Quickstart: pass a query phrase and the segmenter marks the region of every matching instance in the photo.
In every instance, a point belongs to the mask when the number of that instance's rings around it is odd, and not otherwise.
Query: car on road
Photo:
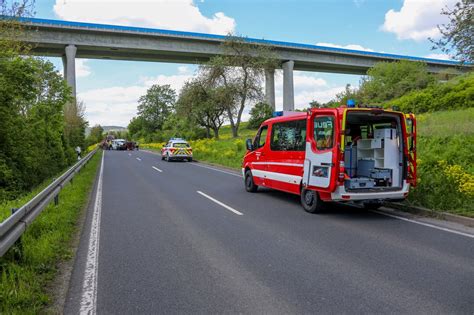
[[[116,140],[112,140],[112,149],[115,150],[126,150],[127,148],[126,143],[128,142],[124,139],[114,139]]]
[[[192,148],[186,140],[179,138],[172,138],[161,150],[161,156],[162,160],[170,161],[175,160],[185,160],[191,162],[193,158]]]

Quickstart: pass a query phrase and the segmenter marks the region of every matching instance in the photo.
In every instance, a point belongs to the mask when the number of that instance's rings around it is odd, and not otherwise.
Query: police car
[[[193,157],[192,153],[192,149],[188,142],[183,139],[179,138],[171,138],[167,144],[161,149],[161,154],[162,160],[170,161],[173,160],[186,160],[191,163]]]

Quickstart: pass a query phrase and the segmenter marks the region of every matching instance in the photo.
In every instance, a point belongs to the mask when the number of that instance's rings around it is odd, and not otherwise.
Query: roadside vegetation
[[[77,222],[81,212],[87,203],[101,158],[101,154],[96,154],[89,162],[74,178],[73,184],[67,184],[59,195],[59,205],[50,204],[25,232],[21,239],[21,243],[14,246],[4,257],[0,258],[0,314],[18,313],[27,314],[35,314],[41,312],[46,306],[52,302],[48,286],[57,272],[58,262],[72,258],[71,241],[72,237],[77,230]]]
[[[0,128],[0,203],[20,197],[76,161],[74,149],[78,146],[84,148],[84,132],[86,124],[84,117],[84,105],[72,98],[70,88],[51,62],[29,55],[30,47],[17,40],[22,31],[21,25],[14,19],[0,19],[0,26]],[[34,1],[23,0],[10,2],[0,1],[0,16],[7,15],[17,17],[32,15]]]

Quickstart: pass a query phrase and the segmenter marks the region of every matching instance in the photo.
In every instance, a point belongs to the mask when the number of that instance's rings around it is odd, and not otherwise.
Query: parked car
[[[126,150],[130,150],[130,151],[134,150],[138,150],[139,148],[138,143],[133,141],[127,141],[126,144]]]
[[[115,150],[125,150],[127,149],[126,142],[128,142],[124,139],[116,139],[112,141],[112,149]]]
[[[191,163],[193,156],[192,149],[188,142],[183,139],[179,138],[173,138],[162,148],[161,153],[162,160],[170,161],[173,160],[186,160]]]
[[[410,186],[416,186],[416,120],[413,114],[405,114],[399,111],[377,108],[347,106],[336,108],[318,108],[309,110],[305,113],[289,112],[282,112],[276,117],[263,122],[254,140],[248,139],[246,144],[248,150],[243,160],[242,169],[246,191],[256,192],[259,185],[299,195],[304,209],[308,212],[318,212],[324,209],[324,203],[330,201],[359,203],[370,209],[379,207],[383,201],[403,201],[409,194]]]

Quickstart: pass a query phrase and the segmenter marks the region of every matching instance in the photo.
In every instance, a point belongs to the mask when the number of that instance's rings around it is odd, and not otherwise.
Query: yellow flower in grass
[[[458,191],[469,196],[474,196],[474,175],[466,172],[464,170],[460,165],[449,165],[446,161],[442,160],[438,161],[438,165],[442,168],[444,173],[447,177],[455,182],[458,187]]]

